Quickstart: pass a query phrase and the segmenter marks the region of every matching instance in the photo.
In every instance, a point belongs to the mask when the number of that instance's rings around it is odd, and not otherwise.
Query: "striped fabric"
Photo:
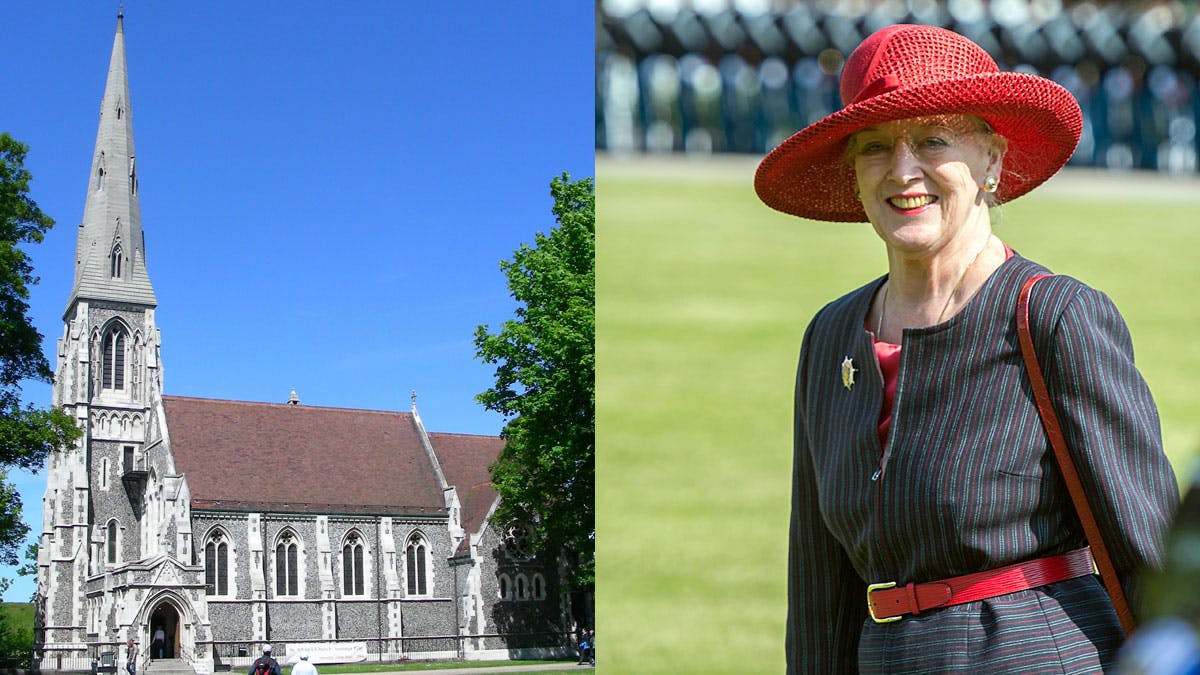
[[[927,582],[1081,548],[1086,541],[1042,430],[1022,361],[1013,317],[1021,282],[1046,269],[1016,255],[1002,264],[958,315],[939,325],[905,331],[892,426],[885,449],[876,431],[882,400],[882,380],[864,320],[882,277],[824,307],[810,324],[801,351],[795,399],[795,457],[789,568],[788,671],[810,673],[1097,672],[1110,667],[1122,638],[1118,621],[1098,577],[1085,577],[878,625],[865,614],[867,582]],[[1157,411],[1147,386],[1135,368],[1129,331],[1109,298],[1073,279],[1060,276],[1038,282],[1031,303],[1031,320],[1039,358],[1079,472],[1116,566],[1125,575],[1162,563],[1164,538],[1178,500],[1177,482],[1163,451]],[[857,370],[853,387],[844,387],[841,364],[848,356]]]

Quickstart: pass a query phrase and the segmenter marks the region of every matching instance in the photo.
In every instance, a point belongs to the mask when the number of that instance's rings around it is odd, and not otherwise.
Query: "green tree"
[[[21,499],[7,477],[7,469],[14,467],[29,470],[40,469],[51,450],[68,446],[78,438],[80,432],[70,417],[60,410],[21,404],[21,382],[27,380],[51,382],[52,372],[41,348],[42,337],[33,325],[28,314],[29,287],[37,283],[30,259],[19,246],[40,243],[53,222],[28,195],[31,173],[23,167],[28,147],[4,133],[0,135],[0,564],[17,566],[19,550],[30,529],[21,519]]]
[[[572,181],[567,173],[551,181],[552,211],[558,224],[546,235],[536,232],[534,247],[522,244],[511,260],[500,262],[512,296],[518,303],[514,319],[506,321],[495,335],[479,325],[474,336],[478,359],[497,365],[494,386],[476,397],[485,407],[501,413],[507,420],[502,432],[507,444],[492,468],[492,480],[502,500],[494,520],[502,528],[533,526],[532,546],[536,553],[564,554],[571,565],[573,588],[586,589],[594,585],[594,463],[595,434],[594,357],[594,186],[591,178]]]

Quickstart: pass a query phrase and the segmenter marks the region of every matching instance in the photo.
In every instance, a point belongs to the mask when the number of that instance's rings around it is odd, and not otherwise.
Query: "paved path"
[[[491,673],[521,673],[541,671],[576,670],[581,672],[594,671],[594,667],[589,665],[577,665],[571,662],[550,662],[543,664],[477,667],[465,666],[461,668],[445,669],[432,669],[425,671],[417,670],[371,673],[369,675],[410,675],[416,672],[426,672],[432,675],[485,675]]]

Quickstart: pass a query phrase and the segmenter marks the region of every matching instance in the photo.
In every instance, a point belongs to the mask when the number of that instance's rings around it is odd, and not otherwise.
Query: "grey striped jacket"
[[[789,673],[1099,672],[1110,667],[1122,639],[1118,620],[1098,577],[1090,576],[877,624],[866,615],[867,583],[932,581],[1069,551],[1087,544],[1042,429],[1020,353],[1014,319],[1021,282],[1046,269],[1016,255],[996,270],[958,315],[939,325],[905,331],[890,435],[884,449],[877,434],[883,383],[864,318],[883,277],[825,306],[812,321],[803,339],[795,391],[794,477],[789,544],[789,605],[786,646]],[[1038,282],[1030,304],[1035,345],[1066,437],[1116,567],[1124,576],[1162,563],[1164,538],[1178,500],[1178,485],[1162,448],[1158,415],[1149,390],[1134,365],[1131,340],[1123,320],[1108,297],[1069,277],[1058,276]],[[844,386],[842,364],[848,357],[857,371],[851,388]]]

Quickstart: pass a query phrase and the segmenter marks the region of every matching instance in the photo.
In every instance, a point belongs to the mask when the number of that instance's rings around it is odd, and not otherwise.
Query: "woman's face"
[[[951,242],[980,217],[987,219],[987,207],[981,186],[986,175],[1000,176],[1003,140],[987,130],[986,124],[978,118],[965,115],[913,118],[885,123],[859,131],[850,140],[849,152],[856,174],[861,202],[872,225],[889,246],[910,253],[936,252]]]

